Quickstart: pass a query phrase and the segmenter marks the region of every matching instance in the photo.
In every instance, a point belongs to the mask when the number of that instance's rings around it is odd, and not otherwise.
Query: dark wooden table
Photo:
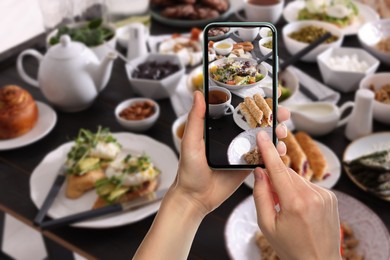
[[[119,227],[106,229],[91,229],[64,227],[51,231],[43,231],[33,225],[32,221],[36,214],[37,210],[30,198],[29,180],[33,169],[37,166],[47,153],[76,136],[80,128],[95,130],[98,125],[106,126],[110,128],[112,132],[121,132],[125,130],[115,121],[113,112],[116,105],[124,99],[135,96],[129,84],[122,60],[116,60],[109,84],[90,108],[84,111],[76,113],[64,113],[57,110],[58,121],[55,127],[47,136],[33,144],[17,149],[0,152],[0,210],[13,216],[25,224],[42,233],[47,244],[57,244],[66,249],[74,251],[83,256],[92,259],[128,259],[134,254],[153,221],[154,215],[150,216],[139,222]],[[225,245],[224,228],[230,213],[242,200],[251,195],[252,190],[243,184],[230,198],[217,209],[205,218],[195,238],[189,257],[191,259],[227,259],[229,255]],[[334,189],[348,194],[370,207],[382,220],[390,231],[390,203],[379,199],[368,194],[359,189],[346,175],[344,171]],[[156,125],[151,129],[144,133],[169,146],[175,151],[171,133],[171,126],[176,117],[169,99],[157,101],[161,107],[161,114]],[[17,55],[26,45],[13,55],[7,54],[7,59],[0,63],[0,87],[9,84],[16,84],[22,86],[32,93],[36,100],[47,102],[39,89],[30,86],[21,80],[16,70],[15,59]],[[341,160],[345,147],[350,143],[344,136],[344,126],[329,134],[317,140],[326,144],[336,153],[337,157]],[[151,29],[151,33],[156,35],[177,32],[184,32],[185,30],[166,26],[153,21]],[[295,65],[321,81],[317,64],[299,62]],[[29,58],[25,63],[26,70],[31,73],[37,73],[37,63]],[[345,38],[343,45],[360,47],[356,35]],[[374,121],[374,131],[389,131],[390,127]],[[289,56],[280,38],[280,56],[285,59]],[[353,100],[354,94],[341,94],[340,104],[348,100]],[[381,65],[378,71],[389,71],[390,67]],[[51,257],[60,259],[56,252],[48,252]],[[285,23],[281,20],[277,26],[280,30]],[[235,21],[235,17],[231,16],[230,20]]]

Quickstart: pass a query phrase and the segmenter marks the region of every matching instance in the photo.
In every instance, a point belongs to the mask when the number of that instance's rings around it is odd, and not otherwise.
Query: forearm
[[[186,197],[171,189],[167,194],[164,199],[149,231],[135,254],[134,259],[186,259],[187,257],[197,230],[204,216],[204,214],[195,207]]]

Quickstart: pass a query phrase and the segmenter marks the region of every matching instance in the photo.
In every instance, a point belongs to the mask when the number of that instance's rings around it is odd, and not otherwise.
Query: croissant
[[[38,117],[38,109],[36,104],[33,98],[29,92],[15,85],[7,85],[0,89],[0,139],[8,139],[17,137],[22,135],[26,133],[32,129],[35,125],[37,121]]]

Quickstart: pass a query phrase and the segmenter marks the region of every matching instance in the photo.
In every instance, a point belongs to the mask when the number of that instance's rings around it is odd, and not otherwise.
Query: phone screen
[[[258,22],[254,23],[245,22],[241,23],[211,23],[204,30],[204,88],[206,103],[205,131],[206,154],[210,168],[228,169],[233,168],[252,168],[263,165],[261,156],[257,149],[256,140],[257,133],[261,130],[265,130],[276,145],[277,140],[275,135],[277,103],[277,89],[277,36],[275,27],[271,24]]]

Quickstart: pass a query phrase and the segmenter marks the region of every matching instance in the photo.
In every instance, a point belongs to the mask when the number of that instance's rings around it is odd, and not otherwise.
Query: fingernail
[[[262,170],[260,169],[255,169],[253,173],[254,173],[254,175],[255,179],[260,181],[261,179],[262,181],[263,177]]]
[[[268,134],[264,131],[260,131],[259,136],[262,141],[269,141],[270,139]]]

